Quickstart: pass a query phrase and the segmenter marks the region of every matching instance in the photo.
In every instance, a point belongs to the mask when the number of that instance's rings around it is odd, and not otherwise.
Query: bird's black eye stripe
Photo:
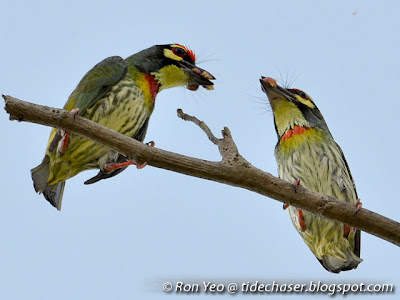
[[[304,92],[298,89],[288,89],[288,91],[293,92],[291,93],[296,94],[305,99],[310,100],[309,96]]]
[[[185,50],[179,47],[174,47],[172,50],[174,54],[180,57],[181,57],[185,56],[186,52]]]

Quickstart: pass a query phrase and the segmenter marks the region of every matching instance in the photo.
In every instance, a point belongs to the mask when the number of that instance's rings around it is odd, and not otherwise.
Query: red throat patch
[[[148,83],[151,96],[154,102],[159,90],[159,85],[154,75],[146,74],[143,75]]]
[[[287,130],[283,136],[282,136],[280,140],[281,142],[294,136],[299,135],[300,135],[313,128],[309,127],[294,126],[294,128]]]

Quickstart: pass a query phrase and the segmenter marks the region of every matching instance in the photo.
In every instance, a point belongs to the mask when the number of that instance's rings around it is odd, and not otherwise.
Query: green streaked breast
[[[275,152],[278,168],[279,177],[292,183],[296,180],[300,180],[300,184],[306,188],[322,194],[331,196],[350,203],[355,203],[357,199],[356,194],[351,176],[343,157],[340,149],[331,136],[321,131],[319,134],[310,136],[296,136],[289,139],[282,143],[278,143]],[[350,247],[353,251],[354,247],[353,232],[347,240],[343,236],[344,225],[327,219],[318,217],[305,211],[303,213],[307,228],[306,232],[301,230],[297,208],[290,206],[289,211],[293,224],[305,241],[315,255],[320,259],[325,255],[337,257],[345,258],[345,251]]]
[[[86,111],[83,116],[102,125],[131,137],[134,138],[147,119],[148,119],[153,111],[146,106],[143,92],[135,83],[133,79],[126,77],[113,87],[107,95]],[[50,174],[48,184],[54,184],[72,177],[81,172],[89,169],[98,168],[98,160],[102,157],[110,154],[111,150],[107,148],[79,136],[71,134],[67,150],[64,154],[60,154],[57,150],[47,154],[51,156]]]

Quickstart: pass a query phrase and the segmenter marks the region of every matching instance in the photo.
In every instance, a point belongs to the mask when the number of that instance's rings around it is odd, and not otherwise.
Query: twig
[[[183,112],[181,108],[177,110],[178,117],[186,121],[192,122],[202,129],[205,133],[211,142],[218,146],[220,153],[222,157],[222,162],[226,164],[235,164],[250,165],[239,153],[236,145],[233,139],[229,128],[225,127],[222,131],[223,138],[221,139],[216,138],[210,129],[205,123],[194,116],[189,115]]]
[[[178,109],[177,112],[178,117],[186,121],[188,121],[192,122],[202,129],[207,136],[211,142],[218,146],[220,143],[220,139],[216,138],[208,126],[202,121],[201,121],[194,116],[189,115],[183,112],[182,109]]]

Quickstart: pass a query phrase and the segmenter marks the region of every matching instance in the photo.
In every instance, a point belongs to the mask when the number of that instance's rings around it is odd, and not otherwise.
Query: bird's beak
[[[292,93],[276,84],[276,80],[270,77],[266,77],[262,76],[261,77],[260,81],[262,90],[267,96],[270,101],[272,101],[276,98],[282,98],[288,101],[293,102],[296,98]]]
[[[213,90],[214,88],[214,83],[209,80],[214,80],[216,79],[212,74],[207,71],[187,62],[184,61],[179,63],[188,76],[188,82],[187,87],[188,89],[193,91],[197,90],[200,85],[204,87],[205,89],[209,90]]]

